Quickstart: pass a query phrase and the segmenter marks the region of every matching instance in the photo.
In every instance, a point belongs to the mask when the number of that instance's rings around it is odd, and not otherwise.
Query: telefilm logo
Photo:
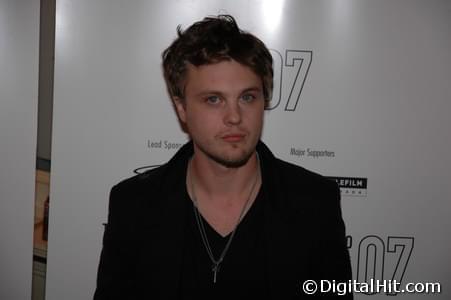
[[[345,196],[366,197],[367,195],[367,178],[347,177],[327,177],[330,179],[336,181],[340,189],[342,195]]]

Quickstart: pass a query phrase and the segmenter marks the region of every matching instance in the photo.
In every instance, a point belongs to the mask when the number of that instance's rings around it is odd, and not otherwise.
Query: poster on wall
[[[104,227],[107,221],[108,195],[112,186],[124,179],[162,164],[169,160],[188,139],[180,127],[166,91],[161,71],[161,53],[175,37],[178,24],[184,28],[208,15],[228,13],[233,15],[241,27],[260,37],[269,48],[274,62],[274,95],[266,112],[262,139],[279,158],[327,176],[339,185],[354,279],[363,288],[356,293],[355,299],[420,298],[427,292],[403,293],[393,289],[364,289],[376,280],[405,284],[433,284],[435,299],[447,299],[450,295],[443,287],[450,284],[449,270],[451,245],[449,210],[451,193],[446,188],[449,177],[451,143],[447,129],[451,127],[448,115],[450,90],[448,65],[451,61],[450,11],[443,2],[402,1],[397,3],[368,1],[140,1],[124,6],[118,1],[76,1],[58,0],[57,7],[54,111],[53,126],[51,208],[50,212],[47,287],[47,299],[84,299],[93,296]],[[435,53],[424,59],[418,59],[418,53]],[[437,282],[442,287],[441,293],[437,293]]]

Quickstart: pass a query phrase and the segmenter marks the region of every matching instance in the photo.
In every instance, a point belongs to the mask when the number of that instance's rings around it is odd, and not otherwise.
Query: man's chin
[[[225,167],[230,168],[237,168],[241,167],[246,164],[249,160],[253,153],[253,150],[252,152],[244,154],[240,156],[234,157],[230,157],[218,156],[207,153],[208,157],[217,163]]]

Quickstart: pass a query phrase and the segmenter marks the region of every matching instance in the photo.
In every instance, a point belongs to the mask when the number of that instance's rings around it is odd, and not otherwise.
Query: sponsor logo
[[[340,189],[342,197],[343,196],[367,197],[367,178],[347,177],[331,177],[329,176],[328,178],[335,181],[338,185]]]
[[[151,165],[149,166],[145,166],[139,167],[133,170],[133,173],[138,174],[142,174],[146,172],[147,171],[151,170],[160,166],[162,165]]]

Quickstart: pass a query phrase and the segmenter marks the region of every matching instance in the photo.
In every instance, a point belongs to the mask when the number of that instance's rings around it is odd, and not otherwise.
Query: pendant
[[[216,283],[217,275],[218,271],[219,273],[220,265],[218,264],[213,264],[212,268],[213,276],[213,283]]]

